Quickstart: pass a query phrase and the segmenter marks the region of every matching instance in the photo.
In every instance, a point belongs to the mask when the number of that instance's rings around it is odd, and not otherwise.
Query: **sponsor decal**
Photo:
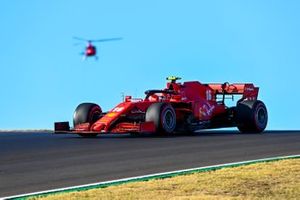
[[[117,115],[117,113],[113,112],[109,112],[111,113],[108,113],[107,112],[106,117],[113,117]]]
[[[244,90],[248,92],[250,92],[254,91],[254,88],[250,87],[245,87],[245,89]]]
[[[146,113],[144,112],[138,108],[136,107],[134,107],[131,111],[132,115],[133,114]]]

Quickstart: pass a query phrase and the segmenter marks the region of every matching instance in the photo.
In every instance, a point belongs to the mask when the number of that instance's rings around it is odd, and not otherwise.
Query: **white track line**
[[[91,187],[101,185],[109,184],[127,181],[138,179],[151,178],[151,177],[160,176],[171,174],[188,172],[191,171],[202,170],[211,168],[222,167],[228,167],[232,165],[240,165],[253,163],[258,162],[270,161],[275,160],[287,159],[291,158],[300,157],[300,154],[298,155],[282,156],[259,159],[245,161],[235,162],[223,164],[214,165],[201,167],[185,169],[160,173],[151,174],[140,176],[126,178],[113,180],[109,181],[99,182],[88,184],[74,186],[49,190],[42,191],[30,193],[21,194],[17,195],[4,197],[0,197],[0,200],[4,200],[18,198],[24,198],[28,196],[36,195],[40,195],[48,193],[61,192],[62,192],[66,190],[73,190],[86,187]]]

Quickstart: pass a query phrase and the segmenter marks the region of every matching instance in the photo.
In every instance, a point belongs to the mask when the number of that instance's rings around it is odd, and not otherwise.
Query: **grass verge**
[[[300,159],[292,159],[290,160],[284,160],[273,162],[261,163],[232,168],[226,168],[214,171],[178,176],[177,177],[124,184],[116,186],[110,186],[106,188],[86,190],[88,191],[64,193],[46,196],[47,197],[34,197],[29,199],[44,199],[48,200],[61,199],[133,199],[296,199],[300,197]]]

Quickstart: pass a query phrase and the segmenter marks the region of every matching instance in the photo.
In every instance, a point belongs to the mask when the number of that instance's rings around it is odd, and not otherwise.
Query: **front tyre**
[[[258,100],[253,100],[251,101],[247,100],[238,103],[236,109],[236,117],[237,127],[241,133],[260,133],[264,131],[267,125],[268,119],[268,114],[267,109],[265,105],[262,101]]]
[[[100,118],[102,114],[102,110],[100,106],[96,104],[92,103],[83,103],[79,105],[76,107],[73,117],[73,123],[74,127],[83,123],[88,123],[92,124],[96,122]],[[97,133],[89,133],[87,134],[79,134],[80,136],[85,137],[96,137],[97,135]]]

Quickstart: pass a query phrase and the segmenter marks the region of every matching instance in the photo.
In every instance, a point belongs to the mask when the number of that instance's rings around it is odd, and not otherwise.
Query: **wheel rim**
[[[165,130],[169,131],[173,131],[175,123],[174,116],[173,112],[172,111],[168,109],[168,110],[165,111],[163,117],[163,126],[165,129]]]
[[[99,118],[101,113],[98,111],[96,111],[91,114],[91,118],[90,118],[92,123],[96,122]]]
[[[101,114],[101,109],[100,111],[98,107],[95,107],[91,109],[89,116],[89,118],[88,118],[90,123],[94,123],[95,122],[99,119]]]
[[[257,112],[257,115],[256,116],[258,124],[263,125],[265,124],[267,116],[266,113],[265,109],[262,107],[260,107]]]

